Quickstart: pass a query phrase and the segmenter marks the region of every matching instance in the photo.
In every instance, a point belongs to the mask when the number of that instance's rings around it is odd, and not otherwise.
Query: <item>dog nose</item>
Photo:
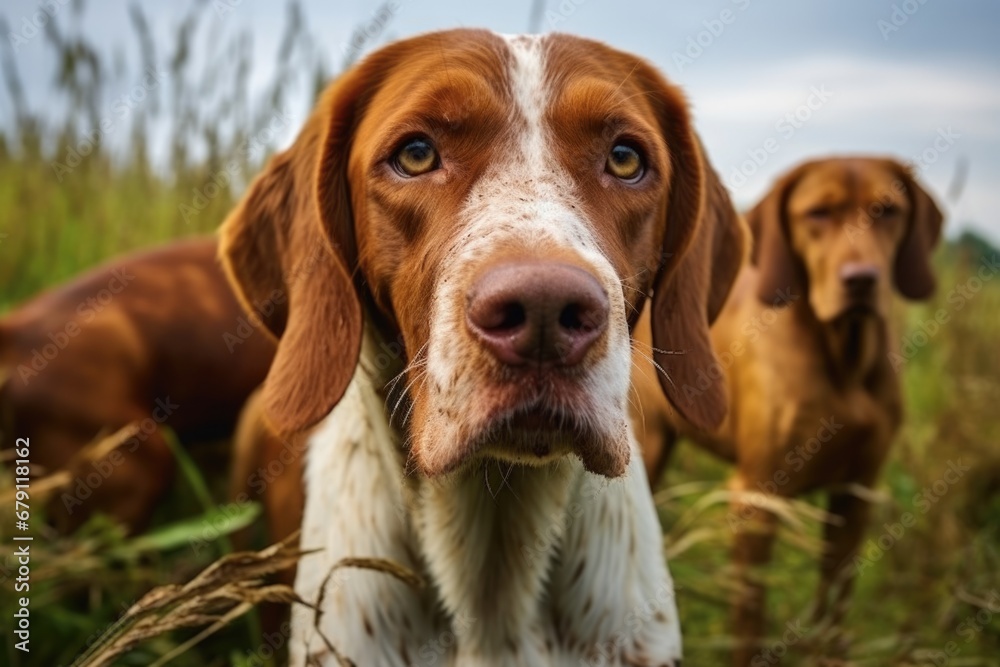
[[[487,270],[473,285],[467,304],[467,320],[469,328],[500,362],[512,366],[520,366],[532,363],[572,366],[580,362],[606,328],[609,310],[608,297],[596,279],[588,272],[575,266],[551,262],[522,262],[498,265]]]
[[[854,262],[848,262],[840,267],[840,278],[846,289],[853,296],[864,296],[871,292],[880,277],[880,270],[878,266],[873,264]]]

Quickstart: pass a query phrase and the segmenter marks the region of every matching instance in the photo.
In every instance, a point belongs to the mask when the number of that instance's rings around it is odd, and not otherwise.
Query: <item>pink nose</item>
[[[609,308],[607,295],[592,274],[574,266],[551,262],[536,261],[504,264],[493,267],[480,276],[471,289],[467,304],[467,320],[469,328],[500,362],[512,366],[521,366],[531,363],[567,366],[578,364],[606,328]]]
[[[880,270],[878,265],[858,262],[848,262],[841,266],[839,272],[841,280],[850,296],[861,297],[869,295],[876,285],[880,276]]]

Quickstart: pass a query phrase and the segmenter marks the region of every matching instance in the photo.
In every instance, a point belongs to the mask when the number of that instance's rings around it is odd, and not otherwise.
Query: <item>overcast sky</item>
[[[593,37],[650,59],[687,92],[710,157],[740,205],[749,207],[769,186],[775,176],[805,158],[834,153],[878,153],[918,160],[919,176],[948,212],[949,236],[969,226],[1000,242],[1000,95],[1000,4],[994,0],[708,0],[682,3],[647,0],[549,0],[540,27]],[[506,33],[527,31],[532,0],[474,3],[461,0],[397,0],[398,9],[377,42],[450,26],[484,27]],[[233,9],[212,16],[221,32],[249,28],[253,31],[255,56],[252,85],[263,87],[270,77],[284,18],[284,3],[268,0],[207,0]],[[377,0],[307,1],[303,3],[311,32],[318,37],[333,70],[339,66],[354,27],[372,21]],[[84,28],[110,50],[138,62],[124,3],[119,0],[92,0],[87,6]],[[52,95],[52,62],[41,36],[21,44],[15,56],[35,108]],[[154,31],[166,38],[188,7],[188,2],[148,2],[140,3],[151,18]],[[16,31],[37,9],[36,1],[8,0],[0,13]],[[965,158],[971,165],[966,189],[956,204],[945,196],[958,163]],[[281,142],[286,145],[305,114],[304,104]],[[0,94],[0,112],[9,120],[12,108],[5,91]],[[798,121],[781,120],[798,113]]]

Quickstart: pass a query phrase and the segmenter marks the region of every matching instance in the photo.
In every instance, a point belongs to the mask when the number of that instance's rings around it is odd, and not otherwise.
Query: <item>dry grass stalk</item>
[[[139,433],[140,428],[138,422],[133,422],[102,438],[101,434],[74,455],[63,469],[32,481],[31,488],[31,495],[36,504],[44,504],[50,495],[71,484],[74,478],[74,470],[78,470],[84,464],[100,460],[122,445],[131,437]],[[13,487],[0,493],[0,505],[12,504],[16,491]]]
[[[326,586],[336,571],[343,568],[360,568],[386,573],[415,588],[422,588],[425,582],[418,574],[393,561],[371,558],[346,558],[335,564],[327,576],[319,598],[313,603],[303,600],[288,585],[269,585],[265,583],[268,576],[296,565],[302,557],[314,552],[297,548],[298,536],[297,532],[284,541],[257,552],[243,552],[226,555],[212,564],[184,585],[166,585],[155,588],[133,605],[83,654],[73,663],[72,667],[103,667],[151,638],[179,629],[208,626],[203,630],[154,662],[153,667],[164,665],[263,602],[287,604],[298,603],[314,609],[316,629],[329,651],[343,667],[354,667],[354,663],[340,653],[319,629],[320,611]]]
[[[178,629],[209,625],[206,630],[162,658],[157,664],[166,662],[245,613],[261,602],[309,604],[299,598],[291,587],[284,585],[264,585],[267,576],[293,566],[307,553],[295,546],[298,534],[258,552],[240,552],[222,557],[184,585],[165,585],[154,589],[141,598],[82,655],[74,662],[72,667],[103,667],[150,638]]]
[[[819,554],[822,550],[822,541],[814,538],[809,534],[809,525],[816,523],[834,523],[839,519],[805,501],[780,497],[755,491],[737,491],[725,489],[717,489],[705,492],[703,483],[683,484],[685,493],[698,494],[698,499],[674,522],[665,538],[668,557],[675,557],[696,544],[718,538],[721,531],[717,528],[695,528],[696,525],[703,525],[703,516],[710,508],[720,505],[732,506],[736,503],[744,503],[773,514],[790,529],[783,537],[808,553]],[[667,503],[682,495],[675,487],[669,496],[662,493],[656,494],[655,500],[659,503]]]

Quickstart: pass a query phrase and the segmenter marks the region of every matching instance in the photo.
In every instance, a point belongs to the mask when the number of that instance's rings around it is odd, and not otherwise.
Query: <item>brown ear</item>
[[[351,137],[358,113],[361,72],[353,71],[329,87],[292,147],[272,159],[222,226],[220,252],[228,274],[247,310],[258,315],[272,334],[280,339],[276,355],[263,387],[263,404],[269,421],[279,434],[288,435],[313,425],[330,412],[343,395],[355,371],[359,355],[363,324],[361,304],[351,277],[356,259],[346,166]]]
[[[789,193],[799,177],[801,171],[797,169],[780,179],[757,205],[745,215],[752,235],[751,262],[759,271],[757,296],[760,300],[768,305],[781,306],[790,302],[787,295],[801,293],[804,288],[803,268],[792,250],[788,235],[785,211]]]
[[[907,170],[901,168],[901,174],[912,205],[911,219],[906,232],[897,250],[893,268],[893,276],[895,285],[900,294],[910,299],[927,299],[934,291],[936,283],[930,260],[931,253],[940,238],[943,221],[943,215],[930,195],[921,187]]]
[[[721,423],[727,411],[727,398],[724,382],[709,336],[709,327],[721,309],[745,257],[746,231],[723,186],[703,155],[703,151],[691,127],[684,98],[666,83],[661,118],[671,162],[671,180],[662,258],[666,259],[655,281],[652,303],[652,329],[655,361],[666,373],[660,375],[660,384],[667,398],[683,417],[699,430],[712,430]]]

